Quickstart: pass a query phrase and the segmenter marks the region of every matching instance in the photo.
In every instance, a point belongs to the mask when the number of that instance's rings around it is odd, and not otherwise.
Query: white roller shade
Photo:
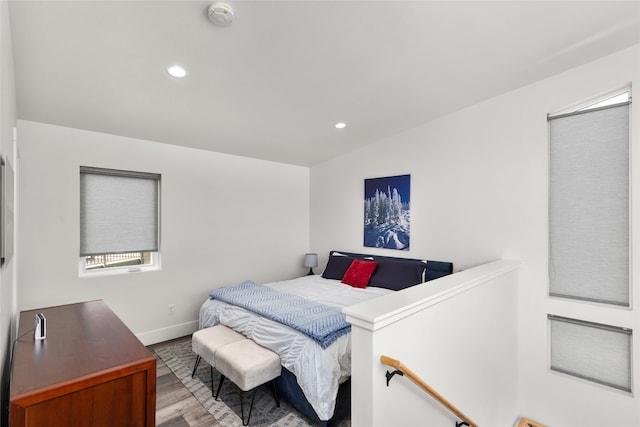
[[[80,167],[80,255],[84,256],[116,253],[139,252],[158,252],[159,236],[159,187],[160,175],[95,168]]]
[[[551,347],[551,369],[626,391],[632,392],[631,367],[631,343],[632,331],[628,329],[548,315],[550,323]]]
[[[629,302],[629,103],[550,119],[549,264],[550,295],[628,306]]]

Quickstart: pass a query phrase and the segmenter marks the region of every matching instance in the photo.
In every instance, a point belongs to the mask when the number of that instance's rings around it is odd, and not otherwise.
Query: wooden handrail
[[[381,354],[380,359],[381,363],[392,367],[400,371],[411,379],[415,383],[439,402],[447,408],[463,421],[467,423],[471,427],[480,427],[439,393],[408,368],[399,361],[390,357]]]
[[[541,424],[526,418],[521,418],[520,423],[519,421],[518,427],[545,427],[545,426]]]

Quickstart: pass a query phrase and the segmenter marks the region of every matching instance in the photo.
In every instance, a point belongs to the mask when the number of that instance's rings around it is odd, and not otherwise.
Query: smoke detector
[[[215,24],[221,26],[226,26],[232,23],[234,17],[234,13],[230,5],[226,3],[222,2],[216,2],[211,4],[208,10],[208,15],[210,20]]]

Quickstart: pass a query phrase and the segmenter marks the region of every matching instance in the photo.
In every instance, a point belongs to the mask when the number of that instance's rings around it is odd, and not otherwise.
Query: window
[[[630,307],[630,137],[630,92],[627,90],[593,102],[581,109],[549,117],[550,152],[549,181],[549,292],[550,296],[617,306]],[[550,369],[628,392],[632,392],[632,329],[558,316],[549,314]]]
[[[613,95],[602,100],[599,100],[580,109],[577,111],[583,111],[590,110],[623,103],[629,103],[630,99],[628,90],[618,94]]]
[[[85,273],[107,270],[125,272],[159,267],[159,202],[160,174],[155,174],[80,166],[80,272]]]
[[[630,99],[628,91],[592,103],[584,109],[569,113],[549,117],[550,145],[549,226],[549,293],[553,296],[624,306],[630,306],[629,244],[629,169]]]
[[[555,371],[574,376],[628,392],[632,391],[631,367],[632,329],[622,328],[552,315],[548,315],[551,341],[550,350],[550,368]]]

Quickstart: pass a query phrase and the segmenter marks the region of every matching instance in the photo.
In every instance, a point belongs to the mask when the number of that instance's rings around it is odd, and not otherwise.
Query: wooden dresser
[[[110,426],[155,426],[156,386],[156,359],[114,313],[101,300],[82,303],[51,307],[21,312],[12,368],[9,421],[11,426]],[[36,313],[43,313],[47,320],[45,340],[35,341],[33,331]]]

